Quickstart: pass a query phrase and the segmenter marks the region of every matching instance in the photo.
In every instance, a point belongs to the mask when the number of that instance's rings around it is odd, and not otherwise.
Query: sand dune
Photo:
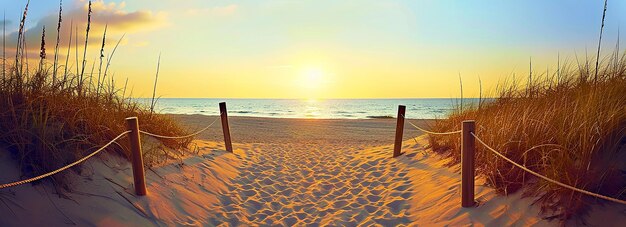
[[[524,226],[528,225],[547,226],[560,224],[539,218],[539,208],[531,205],[533,198],[521,198],[520,194],[500,196],[484,185],[484,180],[478,179],[476,191],[479,206],[474,208],[460,208],[460,176],[457,166],[447,167],[446,160],[429,151],[426,136],[415,139],[409,139],[404,142],[405,155],[398,158],[390,158],[393,148],[389,145],[360,147],[353,145],[347,137],[337,137],[338,142],[312,143],[278,140],[268,143],[234,143],[235,153],[225,152],[221,142],[195,140],[193,149],[198,153],[147,170],[148,197],[133,196],[132,172],[127,161],[111,155],[103,155],[89,161],[80,175],[74,174],[76,191],[68,194],[69,198],[62,198],[52,193],[50,180],[34,186],[25,185],[0,192],[4,204],[0,204],[0,226],[49,225],[64,225],[68,224],[110,226],[163,225],[211,226],[216,225],[234,226],[267,225],[301,226],[310,225],[384,225],[415,225],[436,226],[451,225]],[[626,223],[625,208],[609,204],[605,207],[595,209],[587,220],[592,224]],[[0,182],[12,181],[18,177],[17,168],[4,155],[2,159]],[[339,126],[334,129],[345,133],[345,127]],[[373,135],[378,131],[370,129]],[[612,222],[600,222],[608,219]]]

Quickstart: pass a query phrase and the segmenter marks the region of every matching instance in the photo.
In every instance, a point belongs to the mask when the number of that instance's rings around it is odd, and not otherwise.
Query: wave
[[[252,111],[233,111],[231,112],[243,114],[249,114],[256,113],[258,112]]]
[[[394,119],[395,117],[387,115],[382,115],[380,116],[367,116],[367,118],[374,119]]]

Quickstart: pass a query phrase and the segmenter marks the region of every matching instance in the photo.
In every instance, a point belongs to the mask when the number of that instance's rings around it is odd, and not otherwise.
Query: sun
[[[318,89],[323,83],[325,75],[323,71],[321,69],[317,68],[307,68],[302,71],[301,76],[301,84],[304,88],[313,89]]]
[[[322,67],[310,66],[301,68],[296,75],[296,94],[301,98],[309,100],[318,100],[327,93],[330,85],[330,77],[334,74],[330,74],[325,70]]]

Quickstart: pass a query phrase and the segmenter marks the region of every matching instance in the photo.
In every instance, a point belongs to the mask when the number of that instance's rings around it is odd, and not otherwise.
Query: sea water
[[[326,119],[352,119],[385,118],[396,117],[398,105],[406,105],[406,118],[423,119],[431,119],[444,118],[457,106],[461,104],[461,100],[452,98],[399,99],[328,99],[312,100],[290,99],[229,99],[207,98],[161,98],[156,102],[155,112],[166,114],[185,114],[218,115],[219,111],[218,102],[226,102],[229,116],[271,117],[280,118],[303,118]],[[479,99],[467,98],[463,100],[463,105],[470,105],[478,103]],[[144,105],[149,105],[151,99],[136,99]]]

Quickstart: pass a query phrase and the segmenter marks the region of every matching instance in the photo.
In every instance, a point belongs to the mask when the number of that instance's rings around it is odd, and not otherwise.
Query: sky
[[[603,1],[529,0],[522,1],[476,0],[461,1],[447,0],[386,1],[374,0],[347,1],[247,0],[243,1],[201,0],[93,1],[93,12],[86,63],[86,72],[97,63],[105,25],[107,29],[104,55],[109,57],[116,43],[124,36],[111,61],[109,72],[117,85],[123,86],[126,79],[134,97],[150,97],[152,93],[159,55],[161,55],[157,95],[163,97],[259,98],[294,98],[313,99],[336,98],[431,98],[460,96],[459,75],[462,79],[464,97],[476,97],[480,94],[479,77],[482,82],[482,94],[492,94],[497,84],[512,77],[523,78],[528,75],[530,58],[536,75],[556,70],[557,54],[563,62],[575,63],[575,58],[595,55],[602,16]],[[59,2],[52,0],[31,0],[26,21],[27,38],[31,56],[38,56],[42,27],[46,27],[46,46],[49,57],[54,52]],[[88,3],[83,0],[64,0],[63,5],[63,20],[61,29],[60,58],[66,58],[70,32],[78,31],[79,54],[76,60],[74,39],[71,46],[68,66],[72,72],[82,65]],[[626,24],[626,1],[609,0],[603,38],[602,54],[607,55],[614,50],[619,30]],[[26,0],[0,1],[6,16],[7,52],[14,51],[16,33]]]

